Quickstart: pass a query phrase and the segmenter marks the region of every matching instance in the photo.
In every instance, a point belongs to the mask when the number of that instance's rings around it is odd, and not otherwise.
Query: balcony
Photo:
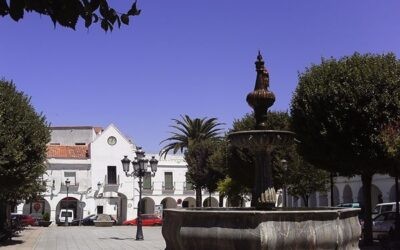
[[[79,188],[79,183],[76,183],[72,184],[72,182],[69,186],[68,191],[70,193],[77,193]],[[64,182],[61,182],[60,194],[61,193],[67,193],[67,188]]]
[[[104,192],[117,192],[118,194],[118,190],[120,185],[120,177],[119,175],[113,178],[109,178],[111,177],[107,175],[105,175],[104,182]]]
[[[192,184],[188,182],[184,182],[183,185],[183,194],[190,195],[194,195],[195,193],[195,192],[194,188]]]
[[[173,194],[175,190],[175,182],[171,183],[162,182],[162,193],[165,194]]]
[[[143,183],[143,188],[142,190],[144,195],[151,195],[153,194],[154,186],[154,182],[152,182],[147,184]]]

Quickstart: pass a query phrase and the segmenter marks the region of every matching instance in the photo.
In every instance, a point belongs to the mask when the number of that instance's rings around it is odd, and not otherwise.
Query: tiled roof
[[[89,149],[88,145],[70,146],[51,145],[47,145],[47,158],[55,158],[76,159],[85,159],[89,158]]]

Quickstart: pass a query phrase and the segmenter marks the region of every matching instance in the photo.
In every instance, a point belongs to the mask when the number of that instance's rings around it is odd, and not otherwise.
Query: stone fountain
[[[257,198],[255,207],[247,208],[205,208],[171,209],[164,210],[164,218],[162,233],[165,240],[167,250],[228,249],[347,249],[358,249],[358,243],[361,233],[361,228],[357,216],[360,209],[320,208],[297,209],[285,208],[275,208],[276,195],[273,185],[271,159],[271,151],[278,145],[282,144],[293,143],[295,133],[288,131],[267,130],[266,124],[268,108],[272,106],[275,100],[274,94],[268,90],[269,84],[269,75],[264,65],[263,59],[260,52],[257,57],[256,66],[257,77],[254,91],[248,94],[247,101],[254,110],[256,122],[255,130],[230,133],[228,138],[234,146],[250,149],[254,153],[255,171],[255,180],[253,193]]]

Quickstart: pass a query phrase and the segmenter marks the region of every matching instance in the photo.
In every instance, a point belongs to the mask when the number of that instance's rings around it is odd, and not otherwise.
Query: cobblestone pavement
[[[93,227],[62,227],[52,226],[47,228],[29,228],[23,231],[19,237],[14,238],[14,242],[0,248],[2,250],[20,249],[55,250],[67,250],[90,249],[126,249],[149,250],[161,250],[165,249],[165,242],[161,233],[161,227],[143,227],[144,241],[135,241],[136,231],[136,226]]]

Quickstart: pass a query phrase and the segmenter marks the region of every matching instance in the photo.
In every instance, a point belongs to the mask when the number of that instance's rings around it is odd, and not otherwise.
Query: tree
[[[291,105],[291,112],[293,129],[301,143],[299,144],[301,153],[309,163],[317,167],[346,176],[361,175],[366,213],[364,237],[366,244],[372,244],[371,193],[371,186],[372,176],[377,172],[386,173],[387,160],[382,145],[379,140],[380,126],[400,118],[400,65],[394,54],[378,55],[361,55],[356,53],[351,56],[335,59],[323,59],[320,65],[313,65],[304,72],[299,75],[299,83],[296,89]]]
[[[329,173],[323,170],[315,168],[310,164],[304,161],[299,155],[296,160],[288,167],[286,178],[288,179],[287,186],[288,184],[288,193],[293,196],[302,198],[306,207],[310,206],[309,205],[309,199],[312,194],[316,192],[326,192],[329,181]]]
[[[33,12],[50,17],[55,27],[57,23],[62,26],[74,29],[79,19],[82,19],[85,23],[85,27],[89,27],[94,23],[100,22],[102,29],[106,31],[112,30],[116,22],[119,28],[122,23],[128,25],[129,23],[129,17],[139,15],[141,11],[136,7],[136,0],[131,7],[126,13],[118,13],[114,8],[110,7],[107,0],[24,0],[0,0],[0,16],[5,16],[9,15],[14,21],[18,21],[24,17],[24,12]]]
[[[171,132],[172,136],[162,141],[161,143],[168,143],[162,149],[160,153],[161,156],[166,156],[171,150],[175,154],[180,151],[181,153],[187,151],[185,154],[185,159],[188,163],[188,172],[203,171],[202,168],[206,166],[207,158],[201,158],[209,155],[203,147],[201,143],[210,140],[210,141],[218,139],[219,132],[221,131],[220,124],[222,123],[218,123],[216,118],[197,118],[193,119],[186,115],[181,117],[181,120],[173,119],[175,125],[170,126],[177,131]],[[203,185],[202,183],[191,183],[195,185],[196,195],[196,206],[201,208],[201,189]],[[192,147],[196,149],[191,152]]]
[[[50,139],[50,134],[47,122],[42,114],[37,114],[30,102],[30,98],[18,91],[13,83],[4,80],[0,80],[0,191],[0,231],[4,232],[7,228],[10,209],[11,206],[21,200],[27,200],[37,195],[42,189],[42,184],[39,179],[46,171],[45,161],[46,159],[46,145]]]
[[[185,159],[188,165],[188,170],[186,174],[187,180],[192,183],[196,190],[206,188],[210,195],[217,190],[217,185],[220,180],[224,178],[224,175],[219,165],[214,165],[219,163],[219,157],[217,149],[220,143],[215,139],[206,139],[192,144],[189,151],[188,149],[185,153]]]
[[[394,235],[397,240],[400,233],[400,216],[399,199],[400,201],[399,192],[399,183],[398,178],[399,180],[400,164],[400,121],[396,121],[395,123],[389,124],[383,126],[380,134],[380,138],[382,143],[389,158],[393,160],[393,165],[389,171],[390,175],[395,177],[395,199],[396,203],[395,230],[395,235]]]

